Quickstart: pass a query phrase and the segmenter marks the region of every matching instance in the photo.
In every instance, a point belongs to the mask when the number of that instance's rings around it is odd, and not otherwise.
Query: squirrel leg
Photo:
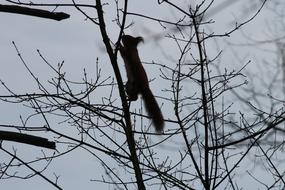
[[[138,94],[139,92],[138,87],[137,87],[135,82],[133,82],[127,81],[126,86],[126,92],[128,96],[128,100],[131,101],[136,101],[138,98]]]

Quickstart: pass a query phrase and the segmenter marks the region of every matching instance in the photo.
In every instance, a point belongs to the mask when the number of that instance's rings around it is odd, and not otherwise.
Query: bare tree
[[[39,49],[37,54],[55,75],[45,85],[30,68],[17,44],[12,42],[19,59],[36,83],[38,88],[36,92],[17,93],[2,81],[2,86],[6,91],[0,94],[1,102],[22,105],[29,108],[30,113],[26,118],[22,118],[22,125],[11,125],[1,124],[0,128],[28,133],[36,132],[55,142],[57,149],[52,153],[48,150],[43,150],[42,156],[25,161],[17,151],[2,136],[1,154],[8,155],[8,159],[1,160],[1,179],[14,178],[28,179],[38,175],[57,189],[64,189],[57,174],[53,177],[44,172],[58,159],[78,151],[85,151],[91,158],[95,158],[105,172],[102,178],[93,179],[94,183],[110,185],[114,189],[241,189],[248,186],[242,182],[241,176],[247,177],[268,189],[285,189],[284,170],[278,166],[283,164],[276,156],[281,155],[283,144],[282,135],[278,134],[284,121],[283,100],[275,97],[273,93],[268,95],[256,90],[254,81],[248,82],[252,78],[257,79],[245,69],[252,64],[250,60],[237,59],[240,65],[236,66],[220,63],[222,51],[213,51],[210,47],[213,43],[225,39],[243,29],[257,18],[269,3],[265,0],[255,2],[255,9],[247,18],[225,31],[214,32],[212,16],[220,9],[225,8],[232,3],[220,3],[213,0],[198,2],[174,2],[166,0],[151,2],[143,12],[132,11],[132,2],[115,0],[111,2],[96,0],[94,4],[62,3],[55,4],[14,1],[6,0],[7,6],[29,7],[38,13],[38,8],[47,9],[76,8],[86,19],[97,27],[97,33],[103,41],[108,57],[107,63],[95,62],[96,72],[95,76],[84,70],[83,81],[74,81],[68,78],[63,68],[63,62],[57,65],[51,64]],[[142,61],[149,75],[150,85],[165,118],[165,128],[163,133],[154,132],[151,119],[146,113],[141,101],[129,102],[125,90],[125,77],[122,70],[123,61],[120,57],[119,50],[122,36],[129,33],[136,21],[145,23],[142,27],[145,32],[145,43],[154,42],[157,56],[150,58],[144,57],[140,49],[142,45],[138,47]],[[107,75],[101,72],[105,64],[110,64],[113,70]],[[165,20],[159,16],[164,10],[173,15]],[[275,90],[275,80],[272,80],[267,89]],[[266,183],[259,179],[262,175],[271,177]],[[154,25],[160,29],[158,33],[153,32],[149,25]],[[41,121],[37,126],[30,126],[31,121]],[[151,75],[150,68],[160,73],[155,76]],[[21,172],[22,168],[28,168],[29,174]],[[158,11],[152,15],[148,14],[149,9]],[[266,79],[258,76],[260,84]],[[263,169],[253,169],[256,164]],[[94,176],[87,176],[88,180]]]

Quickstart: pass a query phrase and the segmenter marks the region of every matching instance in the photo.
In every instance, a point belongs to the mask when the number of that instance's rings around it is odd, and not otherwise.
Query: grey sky
[[[54,74],[40,58],[36,51],[38,48],[48,61],[55,66],[64,60],[64,69],[69,79],[81,81],[84,67],[92,77],[95,72],[96,57],[99,57],[100,66],[105,76],[115,76],[105,53],[98,26],[84,20],[84,16],[73,8],[65,8],[57,11],[64,11],[71,15],[71,18],[60,22],[26,16],[1,13],[0,21],[2,24],[0,42],[0,50],[2,54],[0,60],[2,67],[0,71],[0,79],[17,92],[22,93],[37,91],[37,86],[20,61],[12,44],[14,40],[23,57],[37,77],[45,84]],[[62,157],[52,162],[45,174],[53,179],[53,172],[60,176],[59,183],[64,189],[72,190],[79,189],[112,189],[112,186],[98,184],[89,180],[101,177],[104,173],[99,162],[86,151],[81,149]],[[130,34],[144,36],[147,41],[139,46],[141,56],[145,62],[157,61],[166,65],[173,64],[172,60],[165,59],[163,52],[175,56],[177,50],[172,50],[173,45],[165,37],[158,41],[153,40],[152,36],[161,31],[159,24],[133,16],[128,18],[127,23],[134,22],[134,26],[126,32]],[[224,51],[221,60],[221,67],[229,66],[239,68],[249,60],[260,60],[274,56],[269,52],[264,53],[259,57],[261,50],[249,48],[238,48],[237,55],[245,59],[243,63],[233,60],[233,52],[228,49],[224,49],[229,41],[236,43],[244,42],[245,38],[241,33],[237,32],[227,39],[217,39],[218,42],[209,43],[209,54],[213,55],[217,52],[216,45]],[[213,15],[214,23],[204,29],[218,33],[222,33],[232,28],[235,20],[241,21],[252,16],[243,10],[247,6],[244,0]],[[141,0],[130,1],[129,11],[136,12],[152,16],[158,16],[163,19],[171,19],[175,16],[179,16],[162,6],[157,6],[155,1],[151,4]],[[265,39],[269,36],[267,26],[273,16],[271,12],[265,10],[242,29],[254,39]],[[29,180],[11,179],[0,181],[1,189],[16,189],[20,188],[24,190],[40,188],[44,190],[54,189],[51,185],[38,177]],[[1,104],[1,115],[0,122],[10,124],[20,123],[19,115],[28,115],[27,109],[21,108],[15,105]],[[19,155],[28,160],[41,154],[41,149],[13,143],[13,146],[17,148]],[[161,93],[161,85],[166,85],[158,77],[159,69],[150,65],[145,65],[150,79],[157,78],[151,85],[157,95]],[[114,14],[107,15],[109,33],[112,40],[116,40],[118,28],[115,23],[110,20],[114,18]],[[107,155],[97,155],[110,164],[114,164]],[[119,57],[120,67],[125,80],[125,73],[122,61]],[[163,112],[171,117],[167,110],[172,108],[164,107]],[[253,69],[259,63],[254,63],[248,67]],[[0,95],[7,92],[0,87]],[[4,141],[4,145],[11,145]],[[53,151],[46,151],[49,155]],[[6,1],[0,1],[1,5]],[[245,181],[249,179],[240,178]],[[35,122],[30,124],[40,124]],[[246,163],[241,166],[246,167]]]

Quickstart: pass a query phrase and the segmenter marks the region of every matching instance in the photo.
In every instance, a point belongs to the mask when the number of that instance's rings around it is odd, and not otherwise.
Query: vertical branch
[[[138,156],[137,156],[135,143],[134,136],[132,130],[131,120],[130,116],[129,107],[126,98],[124,90],[123,82],[120,73],[119,68],[117,62],[116,56],[113,51],[113,50],[109,41],[109,37],[108,37],[104,20],[102,7],[101,0],[96,0],[96,4],[99,23],[99,25],[102,37],[110,60],[118,83],[119,92],[122,102],[123,109],[124,113],[124,117],[126,124],[124,128],[126,135],[126,137],[131,156],[131,160],[134,168],[138,189],[143,190],[145,189],[141,170],[139,164]],[[123,24],[122,27],[124,27]]]
[[[210,189],[209,169],[209,145],[208,138],[209,134],[208,133],[208,128],[207,109],[207,102],[206,91],[205,82],[204,65],[204,61],[202,47],[202,43],[199,37],[199,29],[198,24],[200,23],[197,23],[195,17],[196,16],[195,13],[192,17],[194,29],[196,34],[197,43],[198,47],[200,64],[201,69],[201,81],[202,101],[203,113],[205,132],[205,152],[204,157],[205,177],[205,189]]]
[[[116,45],[115,51],[115,55],[117,58],[117,55],[119,48],[118,48],[120,45],[121,38],[123,34],[124,30],[124,28],[126,20],[127,10],[128,0],[125,0],[125,3],[123,13],[121,28],[118,38]]]
[[[218,135],[217,130],[218,128],[216,124],[214,100],[212,83],[211,80],[208,80],[209,89],[210,107],[210,111],[213,117],[212,118],[213,128],[209,123],[210,137],[211,135],[212,144],[216,146],[217,144],[218,146]],[[217,175],[218,169],[217,171],[218,165],[218,156],[219,154],[218,149],[215,149],[212,154],[211,168],[210,175],[212,180],[213,178],[213,183],[212,181],[213,187],[215,184],[217,179]],[[206,63],[207,77],[210,78],[210,73],[208,61],[206,51],[204,45],[204,54]],[[214,174],[214,178],[213,176]]]
[[[186,131],[183,125],[182,119],[180,118],[179,109],[180,91],[181,73],[181,62],[182,58],[184,55],[188,46],[190,45],[191,40],[189,40],[189,41],[185,46],[181,52],[181,56],[179,59],[177,73],[177,79],[174,81],[178,81],[176,83],[176,90],[174,93],[174,109],[177,120],[178,125],[180,126],[182,135],[185,142],[187,146],[188,152],[190,156],[196,171],[203,185],[205,186],[205,183],[202,174],[196,161],[193,153],[190,147],[191,147],[191,143],[189,141],[187,137]]]

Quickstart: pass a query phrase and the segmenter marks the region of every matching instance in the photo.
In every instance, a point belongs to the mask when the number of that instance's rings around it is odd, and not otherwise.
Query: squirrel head
[[[138,43],[142,42],[144,41],[142,37],[135,37],[128,35],[123,35],[122,38],[123,45],[126,47],[137,47]]]

